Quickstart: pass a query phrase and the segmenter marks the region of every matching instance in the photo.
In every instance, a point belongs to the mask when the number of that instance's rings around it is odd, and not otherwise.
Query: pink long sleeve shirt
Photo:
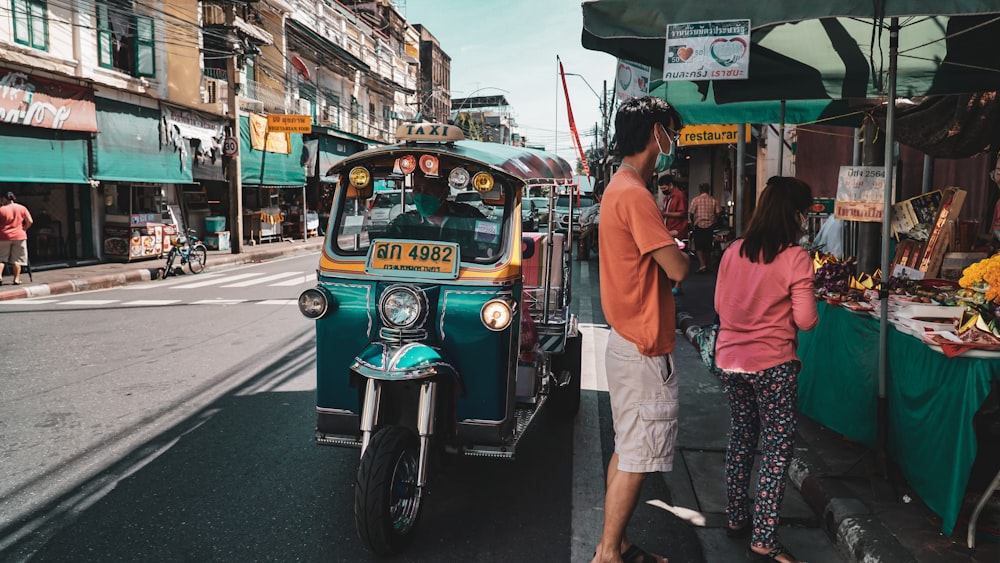
[[[785,249],[770,264],[754,263],[738,254],[743,241],[739,240],[727,249],[721,261],[715,295],[715,306],[720,318],[720,329],[716,343],[716,363],[722,370],[744,372],[758,372],[798,358],[796,350],[798,330],[811,330],[818,322],[814,291],[814,276],[812,260],[804,248],[796,246]]]

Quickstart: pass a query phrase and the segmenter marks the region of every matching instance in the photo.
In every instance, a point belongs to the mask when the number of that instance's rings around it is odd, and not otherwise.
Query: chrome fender
[[[350,369],[363,377],[378,380],[393,381],[423,379],[441,375],[448,375],[460,381],[458,370],[443,358],[439,349],[417,342],[398,344],[382,342],[371,342],[356,357]]]

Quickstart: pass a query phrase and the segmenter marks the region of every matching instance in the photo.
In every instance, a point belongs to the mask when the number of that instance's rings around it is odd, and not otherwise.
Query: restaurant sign
[[[42,128],[92,132],[98,131],[93,91],[88,88],[54,81],[6,69],[0,69],[0,123],[4,123]]]

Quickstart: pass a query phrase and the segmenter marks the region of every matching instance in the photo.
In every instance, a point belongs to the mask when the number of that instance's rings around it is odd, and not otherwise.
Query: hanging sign
[[[307,134],[311,133],[311,116],[307,115],[281,114],[269,114],[267,117],[267,128],[270,133],[303,133]]]
[[[725,144],[733,144],[738,142],[738,124],[703,124],[684,126],[678,133],[678,146]],[[745,131],[745,142],[751,142],[750,126],[746,126]]]
[[[641,97],[648,95],[650,71],[648,66],[643,65],[619,59],[617,67],[615,86],[615,95],[618,100],[623,101],[636,97]]]
[[[878,166],[841,166],[838,183],[834,212],[835,219],[865,222],[883,222],[884,205],[885,168]]]
[[[663,80],[731,80],[748,78],[748,68],[750,44],[750,19],[671,24],[667,26],[666,43]]]

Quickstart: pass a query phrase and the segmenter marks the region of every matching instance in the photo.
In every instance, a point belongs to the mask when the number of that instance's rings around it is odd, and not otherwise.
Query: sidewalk
[[[795,458],[790,474],[790,486],[786,499],[782,524],[796,525],[795,520],[801,516],[795,505],[799,495],[812,510],[815,522],[835,544],[838,551],[847,561],[900,563],[909,562],[1000,562],[1000,544],[979,534],[974,552],[966,547],[967,521],[970,509],[967,502],[952,537],[940,534],[941,519],[927,508],[900,476],[891,469],[888,480],[882,476],[874,452],[833,432],[800,414]],[[683,283],[683,294],[676,298],[679,329],[710,324],[714,318],[714,296],[715,274],[693,274]],[[720,424],[728,428],[728,408],[725,417],[718,417],[718,409],[699,408],[700,403],[709,403],[709,398],[682,399],[682,418],[698,416],[693,435],[684,440],[683,431],[678,446],[694,452],[711,452],[720,446],[712,436]],[[725,499],[721,469],[704,463],[690,474],[690,486],[701,503],[705,496],[717,503],[716,494]],[[675,358],[694,358],[681,367],[681,373],[692,373],[700,368],[697,377],[708,372],[686,344],[680,344],[686,348],[675,351]],[[1000,517],[988,507],[979,518],[980,527]],[[718,475],[718,485],[699,485],[706,475]],[[796,551],[794,542],[787,541],[792,552],[808,559],[808,553]],[[678,476],[666,475],[671,487]]]
[[[50,264],[33,266],[31,277],[22,270],[21,285],[13,285],[11,268],[6,266],[0,289],[0,301],[68,293],[114,287],[158,279],[165,264],[165,258],[123,263],[104,263],[67,267],[71,264]],[[243,254],[233,254],[229,251],[209,251],[206,266],[206,271],[225,266],[264,261],[280,257],[318,250],[322,245],[322,237],[312,237],[306,240],[296,239],[251,246],[245,244]]]

